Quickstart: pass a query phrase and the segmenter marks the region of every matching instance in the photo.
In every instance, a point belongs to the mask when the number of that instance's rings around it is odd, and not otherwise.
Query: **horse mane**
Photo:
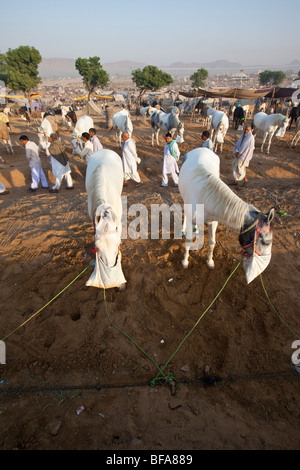
[[[249,205],[241,199],[220,179],[208,172],[205,176],[202,167],[201,169],[201,177],[206,177],[206,183],[203,192],[203,199],[202,201],[205,207],[209,208],[209,212],[217,215],[217,219],[222,223],[238,230],[240,230],[244,223],[245,216],[249,209]]]

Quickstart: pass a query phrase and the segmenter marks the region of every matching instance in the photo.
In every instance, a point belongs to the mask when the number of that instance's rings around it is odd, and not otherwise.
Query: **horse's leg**
[[[14,154],[14,153],[11,142],[10,140],[4,140],[4,145],[5,143],[7,153],[10,154],[8,153]]]
[[[184,257],[182,261],[182,264],[183,268],[187,269],[188,267],[188,261],[190,248],[193,242],[192,240],[186,240],[185,245],[185,252]]]
[[[292,149],[294,146],[294,142],[296,138],[296,135],[298,134],[295,134],[292,140],[290,145]]]
[[[300,138],[300,130],[297,132],[296,132],[291,143],[291,147],[296,147],[297,144]]]
[[[9,145],[11,154],[14,154],[14,151],[11,143],[11,139],[10,141],[9,139],[8,144]]]
[[[272,133],[270,133],[268,141],[267,152],[268,155],[270,151],[270,149],[271,143],[273,135],[274,135],[275,131]]]
[[[207,266],[211,269],[213,269],[215,265],[213,259],[213,253],[216,241],[215,237],[218,224],[218,223],[219,222],[215,221],[207,224],[208,228],[209,240],[209,248],[207,258]]]
[[[268,134],[266,133],[268,132],[264,132],[263,137],[261,148],[261,152],[263,152],[263,148]]]
[[[182,236],[185,236],[186,230],[186,215],[184,214],[182,229]]]
[[[214,142],[213,138],[214,134],[214,129],[211,125],[210,130],[210,137],[212,141],[214,147]]]
[[[116,135],[116,145],[118,149],[120,146],[120,132],[117,128]]]
[[[218,144],[218,142],[216,142],[217,135],[217,131],[215,130],[213,126],[211,128],[211,133],[210,131],[214,152],[218,151],[217,150]]]
[[[8,140],[4,140],[3,138],[3,142],[6,148],[7,153],[11,153],[9,151]]]
[[[187,223],[189,223],[189,227],[190,227],[191,221],[191,216],[188,212],[187,214],[184,210],[183,226],[182,227],[182,235],[192,237],[185,240],[185,250],[184,257],[182,261],[182,265],[184,269],[188,269],[188,264],[189,252],[191,247],[193,243],[193,238],[192,240],[193,235],[190,234],[189,231],[187,233]]]
[[[158,146],[159,146],[159,142],[158,138],[160,130],[160,128],[158,128],[156,132],[156,141]]]

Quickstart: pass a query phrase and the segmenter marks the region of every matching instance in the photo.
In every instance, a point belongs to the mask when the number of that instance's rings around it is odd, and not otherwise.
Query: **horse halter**
[[[256,243],[260,232],[264,232],[270,230],[271,226],[269,225],[263,229],[261,224],[260,223],[263,219],[263,214],[259,212],[257,219],[246,229],[240,232],[240,236],[241,235],[246,233],[255,227],[257,227],[255,231],[254,237],[252,241],[248,244],[246,245],[242,245],[242,248],[241,253],[245,258],[249,258],[253,256],[254,252],[256,255],[261,256],[260,252],[258,251]],[[250,248],[253,248],[251,254],[246,251]]]
[[[218,127],[222,134],[224,134],[225,128],[224,124],[221,120],[218,125]]]

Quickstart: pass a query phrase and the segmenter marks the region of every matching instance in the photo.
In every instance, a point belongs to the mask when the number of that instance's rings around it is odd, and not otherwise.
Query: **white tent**
[[[103,113],[103,112],[93,101],[89,101],[82,109],[82,111],[88,115],[102,115]]]
[[[123,95],[121,94],[115,94],[113,95],[115,100],[115,101],[124,102],[125,102],[125,99]]]

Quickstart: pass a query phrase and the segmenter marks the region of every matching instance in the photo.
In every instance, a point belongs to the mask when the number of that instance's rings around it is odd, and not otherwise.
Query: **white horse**
[[[267,267],[271,259],[272,233],[270,224],[274,217],[275,209],[271,209],[268,214],[264,215],[253,206],[240,199],[220,178],[220,160],[218,156],[206,148],[197,148],[186,154],[179,175],[179,189],[185,203],[191,210],[184,212],[183,234],[186,230],[187,222],[189,227],[200,224],[197,220],[197,205],[204,205],[204,219],[202,223],[208,225],[209,247],[207,259],[208,268],[214,268],[213,253],[216,241],[215,236],[218,222],[222,223],[239,231],[239,240],[244,252],[244,266],[247,283],[251,281]],[[182,264],[184,268],[188,267],[189,250],[193,247],[193,234],[186,241],[185,255]]]
[[[213,108],[208,106],[205,106],[201,111],[201,117],[203,117],[204,121],[204,125],[208,130],[211,126],[212,116],[217,111]]]
[[[43,119],[39,128],[38,129],[39,148],[45,150],[48,146],[48,139],[52,133],[56,133],[59,127],[57,122],[54,116],[48,115]]]
[[[217,111],[212,115],[211,124],[211,130],[210,137],[213,143],[214,149],[214,151],[217,151],[218,144],[220,144],[220,151],[222,154],[223,145],[225,137],[229,127],[229,121],[227,115],[222,111]]]
[[[101,288],[108,288],[117,287],[122,291],[125,287],[126,280],[122,271],[121,262],[121,254],[119,248],[121,241],[122,219],[122,201],[121,196],[124,178],[123,173],[122,162],[118,154],[113,151],[106,149],[95,151],[90,157],[87,164],[86,179],[86,188],[88,196],[88,212],[94,224],[96,258],[94,271],[85,285]]]
[[[61,106],[61,113],[63,124],[69,129],[73,128],[72,127],[72,121],[66,117],[68,113],[72,111],[72,108],[67,106]]]
[[[71,135],[71,142],[73,150],[72,149],[72,154],[76,155],[80,155],[81,152],[83,148],[82,138],[82,134],[85,132],[89,133],[89,129],[94,127],[93,119],[86,115],[81,117],[80,117],[77,122]]]
[[[162,129],[171,133],[173,138],[176,130],[178,134],[176,140],[177,143],[184,143],[183,133],[184,135],[184,124],[180,121],[179,116],[180,112],[177,107],[173,107],[170,113],[166,113],[160,110],[155,110],[151,115],[150,121],[152,128],[152,146],[154,146],[154,138],[156,138],[157,145],[159,145],[158,137],[160,129]]]
[[[296,124],[296,130],[293,138],[291,143],[291,147],[296,147],[297,144],[300,138],[300,115],[297,119]]]
[[[129,116],[129,111],[125,109],[122,110],[114,114],[112,118],[112,129],[116,129],[116,145],[121,148],[122,144],[121,141],[121,137],[123,132],[128,132],[130,138],[133,132],[133,127],[132,122]]]
[[[268,115],[262,112],[258,112],[260,113],[255,114],[252,121],[252,128],[254,131],[254,135],[256,129],[263,131],[263,139],[261,147],[261,152],[263,152],[263,148],[265,143],[268,136],[267,155],[270,151],[271,142],[274,134],[278,137],[283,137],[286,131],[289,124],[289,118],[281,114],[272,114]]]

